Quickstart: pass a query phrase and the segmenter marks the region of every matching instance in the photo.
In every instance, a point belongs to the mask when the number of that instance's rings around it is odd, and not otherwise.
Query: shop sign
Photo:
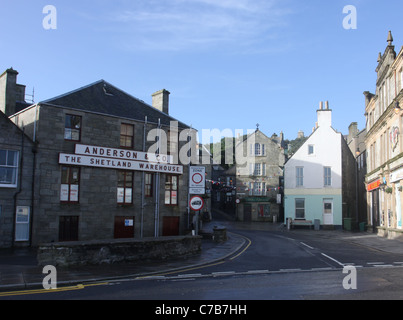
[[[368,185],[367,189],[369,192],[379,188],[379,187],[381,184],[381,180],[378,180]]]
[[[59,153],[59,164],[80,166],[95,167],[114,169],[130,170],[135,171],[158,172],[162,173],[179,174],[183,174],[183,166],[179,165],[164,164],[152,163],[148,162],[119,159],[108,158],[80,155]]]
[[[162,154],[158,155],[154,153],[149,153],[131,150],[111,148],[105,147],[94,146],[88,145],[76,144],[75,149],[75,155],[82,155],[100,157],[127,160],[142,161],[156,163],[173,164],[173,157],[169,155]]]

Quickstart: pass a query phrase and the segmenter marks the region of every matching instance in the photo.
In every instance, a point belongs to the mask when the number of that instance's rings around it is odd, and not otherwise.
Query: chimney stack
[[[8,116],[10,116],[16,112],[17,92],[17,78],[18,72],[12,68],[6,70],[3,74],[0,75],[0,111],[1,111]]]
[[[152,95],[152,106],[162,112],[168,115],[169,113],[169,98],[170,92],[164,89],[161,89],[163,90],[158,91],[153,94]]]
[[[327,100],[325,103],[325,109],[323,109],[323,102],[320,102],[320,108],[321,109],[317,110],[317,119],[318,117],[317,123],[317,127],[331,127],[332,123],[332,111],[329,107],[329,103]]]

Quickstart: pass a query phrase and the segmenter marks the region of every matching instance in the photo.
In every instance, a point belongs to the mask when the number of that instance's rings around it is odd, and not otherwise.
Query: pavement
[[[223,260],[239,251],[246,244],[246,239],[234,231],[228,233],[228,240],[219,244],[210,239],[202,239],[202,252],[194,256],[161,262],[135,263],[123,263],[110,265],[57,268],[57,283],[58,287],[112,280],[153,276],[187,270],[215,263]],[[340,230],[323,230],[317,231],[302,229],[288,230],[281,224],[264,223],[220,222],[212,221],[203,225],[203,230],[210,233],[215,225],[226,226],[232,230],[263,230],[281,232],[286,236],[300,235],[309,236],[325,240],[335,238],[373,249],[391,253],[403,255],[403,239],[386,239],[370,233],[364,232],[358,233]],[[42,282],[46,274],[42,274],[42,268],[37,265],[35,249],[28,248],[0,249],[0,292],[42,288]]]
[[[247,240],[240,235],[228,232],[228,241],[219,243],[207,238],[202,240],[202,249],[200,254],[185,258],[181,258],[159,262],[131,263],[122,263],[109,265],[93,266],[84,266],[64,268],[57,268],[57,286],[59,287],[127,278],[135,278],[153,276],[161,274],[173,273],[180,270],[195,268],[221,261],[225,259],[241,249]],[[37,265],[36,253],[36,249],[32,248],[17,248],[13,249],[0,249],[0,292],[31,289],[38,288],[43,288],[42,282],[47,274],[42,273],[43,268]],[[212,232],[214,226],[221,226],[221,224],[216,222],[204,223],[203,231],[207,233]]]

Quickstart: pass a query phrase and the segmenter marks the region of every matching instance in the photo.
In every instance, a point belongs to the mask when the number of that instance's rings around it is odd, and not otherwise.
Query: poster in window
[[[64,139],[67,140],[71,140],[72,132],[73,131],[69,128],[65,128],[65,132]]]
[[[171,194],[172,203],[170,204],[176,205],[177,203],[177,193],[176,191],[172,191]]]
[[[29,207],[25,207],[19,206],[16,211],[17,211],[16,218],[16,223],[28,223],[29,221]]]
[[[165,192],[165,204],[171,204],[170,197],[170,191],[168,190],[166,191]]]
[[[117,202],[120,203],[124,203],[124,188],[117,188]]]
[[[80,134],[79,130],[76,130],[72,129],[71,132],[71,140],[78,141],[80,140]]]
[[[125,203],[131,203],[132,201],[132,189],[130,188],[126,188],[125,191]]]
[[[79,186],[77,185],[70,185],[70,201],[73,202],[78,202],[78,192]]]
[[[69,185],[67,184],[62,184],[61,186],[60,197],[60,201],[69,201]]]

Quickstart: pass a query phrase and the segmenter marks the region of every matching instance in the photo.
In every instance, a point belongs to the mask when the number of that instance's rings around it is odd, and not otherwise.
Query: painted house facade
[[[341,228],[343,224],[343,218],[354,217],[355,179],[355,160],[342,134],[332,128],[332,112],[326,101],[326,107],[321,103],[316,115],[318,119],[317,126],[309,138],[288,161],[285,165],[284,187],[285,219],[313,222],[318,219],[322,227]]]

